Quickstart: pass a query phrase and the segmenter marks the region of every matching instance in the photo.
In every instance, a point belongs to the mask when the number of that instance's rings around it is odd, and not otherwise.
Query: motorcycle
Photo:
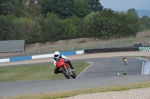
[[[67,79],[70,79],[71,76],[74,80],[76,78],[76,74],[74,70],[73,72],[72,70],[68,63],[65,62],[63,58],[57,58],[56,61],[56,66],[61,69],[58,69],[62,72]]]

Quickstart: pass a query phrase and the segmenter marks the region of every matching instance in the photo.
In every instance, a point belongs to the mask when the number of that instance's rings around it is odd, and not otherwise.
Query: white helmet
[[[60,55],[59,51],[55,51],[54,56],[54,58],[58,58]]]

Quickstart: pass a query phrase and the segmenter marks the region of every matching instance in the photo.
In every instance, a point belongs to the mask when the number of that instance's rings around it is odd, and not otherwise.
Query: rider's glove
[[[68,59],[64,59],[65,62],[68,62]]]

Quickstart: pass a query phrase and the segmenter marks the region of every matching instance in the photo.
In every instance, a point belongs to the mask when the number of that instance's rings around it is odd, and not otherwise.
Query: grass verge
[[[9,67],[4,67],[0,68],[0,82],[10,82],[23,81],[27,81],[42,80],[47,80],[62,79],[67,79],[61,74],[57,74],[57,75],[53,72],[55,68],[53,65],[54,64],[37,64],[37,66],[30,65],[26,66],[18,66],[7,68]],[[77,75],[82,71],[88,66],[89,66],[89,63],[81,62],[74,62],[71,64],[73,64],[76,71]]]
[[[118,85],[110,86],[106,86],[98,88],[91,88],[79,90],[74,90],[66,91],[58,92],[48,93],[44,93],[33,95],[29,95],[14,97],[7,97],[4,99],[53,99],[64,98],[73,96],[81,94],[97,93],[100,92],[116,91],[120,91],[133,89],[144,88],[150,87],[150,81],[148,81],[146,82],[134,83],[130,84]]]

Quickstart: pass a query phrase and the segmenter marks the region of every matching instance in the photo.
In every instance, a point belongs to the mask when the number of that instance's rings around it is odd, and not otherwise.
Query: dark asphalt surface
[[[117,73],[120,73],[121,75],[126,71],[128,75],[137,75],[141,74],[142,67],[143,61],[139,60],[136,58],[129,58],[128,61],[128,65],[126,65],[122,62],[122,58],[105,58],[101,59],[96,59],[91,61],[94,64],[88,68],[85,72],[78,77],[78,78],[91,77],[101,77],[116,76]],[[90,60],[86,60],[88,61],[90,62]]]
[[[27,82],[14,82],[0,83],[0,97],[15,96],[30,94],[35,94],[48,92],[52,92],[68,90],[73,90],[87,88],[98,87],[111,85],[122,84],[130,83],[135,82],[147,81],[150,80],[150,76],[148,75],[141,75],[143,61],[140,60],[136,58],[128,58],[128,65],[124,65],[123,61],[122,63],[122,59],[121,57],[119,58],[106,58],[94,59],[80,60],[76,60],[74,61],[79,61],[92,62],[92,65],[89,67],[81,74],[76,79],[54,80],[37,81]],[[126,76],[122,76],[122,72],[126,71],[128,75]],[[119,72],[121,75],[121,76],[117,76],[115,75]]]

